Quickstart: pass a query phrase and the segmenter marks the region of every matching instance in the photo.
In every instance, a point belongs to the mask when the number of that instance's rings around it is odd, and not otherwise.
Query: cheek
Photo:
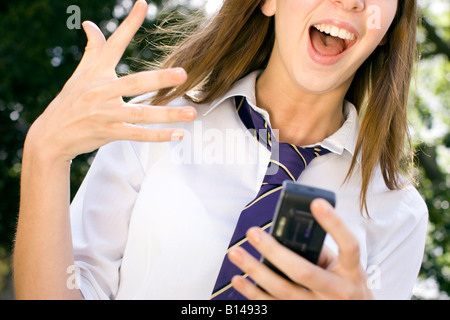
[[[317,6],[320,2],[323,2],[323,0],[280,0],[282,1],[278,1],[278,6],[285,6],[288,11],[289,12],[298,14],[304,12],[302,13],[308,12],[313,8]]]
[[[396,13],[397,6],[388,3],[384,6],[379,5],[385,1],[378,1],[379,4],[375,5],[368,5],[366,12],[366,32],[363,38],[358,50],[361,54],[364,60],[379,46],[384,44],[386,40],[388,41],[390,40],[385,37],[391,25]],[[391,1],[393,0],[386,0]]]
[[[277,0],[277,9],[275,22],[276,24],[276,32],[277,38],[287,46],[295,46],[305,33],[312,15],[323,0]]]
[[[366,15],[367,31],[370,36],[376,38],[383,39],[394,19],[397,9],[397,2],[390,0],[383,0],[381,1],[372,1],[368,5],[366,11]]]

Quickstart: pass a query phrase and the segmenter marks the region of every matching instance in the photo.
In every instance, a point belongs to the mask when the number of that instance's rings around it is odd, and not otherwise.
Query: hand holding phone
[[[326,233],[313,217],[310,211],[310,206],[312,201],[317,198],[321,198],[326,200],[334,207],[336,203],[335,193],[329,191],[299,184],[292,181],[285,181],[280,196],[276,209],[270,234],[282,244],[316,265],[322,248]],[[287,278],[284,274],[280,271],[269,261],[263,257],[261,261],[279,274]]]

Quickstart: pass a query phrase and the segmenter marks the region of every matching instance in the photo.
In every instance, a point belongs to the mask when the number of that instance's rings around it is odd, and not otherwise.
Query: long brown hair
[[[409,137],[407,133],[407,101],[416,51],[417,0],[400,0],[396,16],[386,36],[387,40],[384,45],[378,47],[359,69],[347,94],[346,99],[355,104],[362,118],[361,128],[352,162],[347,177],[351,176],[356,167],[358,157],[360,156],[362,182],[360,197],[361,211],[364,207],[367,213],[366,197],[372,175],[379,163],[386,186],[391,190],[400,188],[404,163],[411,163],[411,157],[405,157],[405,139]],[[224,94],[232,84],[253,71],[266,68],[274,43],[275,36],[274,18],[265,16],[260,9],[261,0],[225,0],[222,7],[214,17],[174,47],[159,65],[160,68],[183,67],[189,75],[187,82],[179,87],[159,90],[152,99],[153,104],[164,105],[176,98],[183,96],[197,103],[209,103]],[[188,96],[188,92],[195,89],[201,91],[202,95],[196,98]],[[179,26],[178,30],[189,29],[184,26]]]
[[[265,68],[269,60],[275,37],[275,32],[272,19],[265,16],[260,9],[261,0],[226,0],[217,14],[209,21],[199,27],[192,35],[188,36],[178,45],[173,48],[168,47],[170,54],[160,63],[160,68],[183,67],[189,75],[188,80],[182,85],[172,90],[172,88],[160,90],[153,99],[154,104],[165,104],[195,88],[201,90],[204,94],[195,102],[202,103],[211,102],[225,93],[233,83],[253,71]],[[175,26],[175,33],[171,28],[162,31],[177,34],[179,30],[193,29],[182,25]]]
[[[346,99],[354,103],[362,117],[361,128],[357,142],[356,149],[347,178],[351,175],[355,168],[358,154],[360,154],[362,173],[362,182],[360,199],[361,207],[365,207],[367,213],[366,198],[370,180],[378,163],[386,185],[390,190],[399,189],[402,185],[401,173],[405,173],[413,164],[413,154],[410,147],[407,118],[407,104],[414,63],[417,55],[416,42],[416,34],[418,19],[417,5],[416,0],[400,0],[398,4],[397,12],[393,22],[387,34],[387,41],[383,46],[379,46],[358,70],[347,94]],[[404,148],[407,141],[408,148]]]

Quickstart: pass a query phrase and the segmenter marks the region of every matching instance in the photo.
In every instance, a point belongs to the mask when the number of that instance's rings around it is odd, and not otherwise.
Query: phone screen
[[[311,262],[316,264],[319,258],[325,237],[326,233],[313,217],[310,211],[310,206],[312,201],[317,198],[321,198],[327,200],[334,207],[336,202],[334,193],[326,190],[303,185],[290,181],[285,181],[279,199],[274,216],[273,224],[271,230],[271,234],[282,244]],[[286,277],[269,261],[262,257],[262,261],[278,273]]]

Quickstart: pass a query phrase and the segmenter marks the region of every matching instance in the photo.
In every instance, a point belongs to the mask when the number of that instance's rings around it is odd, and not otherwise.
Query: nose
[[[363,11],[365,7],[365,0],[332,0],[333,3],[343,9],[350,11]]]

